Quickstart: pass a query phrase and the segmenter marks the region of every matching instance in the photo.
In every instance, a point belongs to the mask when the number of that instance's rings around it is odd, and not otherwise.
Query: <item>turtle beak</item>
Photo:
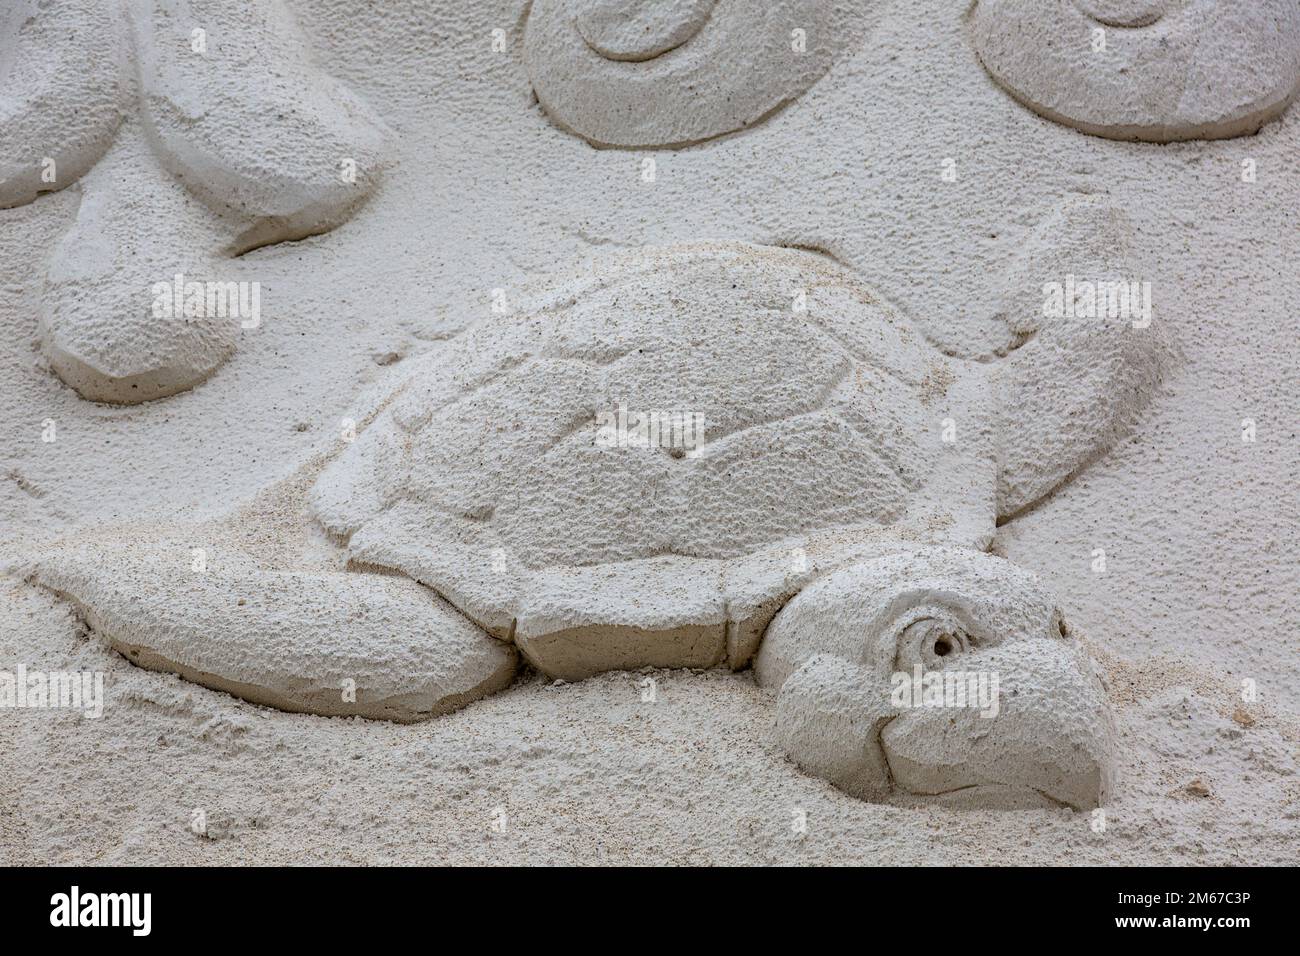
[[[916,798],[953,806],[1003,807],[1066,806],[1087,810],[1104,803],[1111,788],[1115,734],[1099,672],[1084,648],[1065,626],[1059,608],[1030,575],[1001,559],[970,551],[931,548],[866,560],[840,568],[811,585],[782,609],[768,628],[754,668],[761,684],[778,689],[776,732],[783,750],[804,769],[863,799]]]
[[[910,675],[911,688],[902,690],[896,677],[893,703],[905,702],[880,732],[880,748],[894,786],[902,791],[937,797],[955,805],[1012,806],[1063,804],[1078,809],[1092,809],[1106,801],[1110,787],[1114,730],[1102,688],[1090,661],[1074,642],[1044,638],[1012,641],[971,654],[922,679],[922,698],[916,699],[916,675]]]

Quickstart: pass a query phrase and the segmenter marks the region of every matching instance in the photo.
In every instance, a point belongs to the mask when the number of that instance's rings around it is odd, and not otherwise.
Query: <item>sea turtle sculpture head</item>
[[[281,502],[309,497],[311,518],[347,547],[327,555],[255,507],[207,525],[76,539],[40,555],[28,574],[76,601],[92,625],[134,661],[287,710],[410,720],[448,712],[511,682],[520,655],[544,674],[573,681],[613,668],[747,666],[777,694],[777,738],[796,763],[859,796],[955,794],[982,805],[1052,801],[1087,808],[1105,799],[1111,771],[1111,727],[1100,679],[1057,605],[1027,572],[986,553],[998,522],[1043,497],[1115,439],[1158,376],[1158,348],[1139,295],[1125,315],[1082,292],[1091,283],[1128,279],[1126,218],[1098,201],[1084,201],[1048,218],[1007,278],[1008,355],[969,361],[940,353],[900,314],[831,260],[806,252],[725,242],[640,250],[554,284],[549,297],[513,314],[488,316],[433,353],[398,366],[400,381],[362,417],[357,437],[318,473],[305,471],[274,492]],[[1057,280],[1071,285],[1068,314],[1047,318],[1042,288]],[[943,695],[964,688],[965,704]]]

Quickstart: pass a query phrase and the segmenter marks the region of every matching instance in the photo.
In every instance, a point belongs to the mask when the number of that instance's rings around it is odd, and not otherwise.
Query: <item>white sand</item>
[[[967,354],[998,347],[998,280],[1030,232],[1064,200],[1105,193],[1133,218],[1158,314],[1180,344],[1182,360],[1131,436],[1054,496],[1001,528],[994,550],[1040,575],[1107,668],[1119,731],[1119,782],[1100,835],[1088,815],[1061,810],[996,813],[864,804],[795,769],[772,740],[773,700],[748,674],[657,672],[657,701],[642,703],[641,674],[612,674],[558,687],[535,677],[451,716],[412,726],[282,714],[134,666],[99,645],[49,593],[6,580],[0,601],[0,668],[92,669],[108,673],[104,718],[35,711],[0,713],[0,862],[1047,862],[1293,862],[1300,847],[1300,560],[1300,453],[1294,407],[1300,391],[1300,234],[1300,113],[1294,108],[1252,138],[1153,146],[1090,138],[1030,113],[988,78],[967,41],[962,0],[913,0],[873,5],[868,39],[793,104],[746,132],[680,151],[599,150],[552,124],[533,100],[522,58],[522,3],[397,4],[369,23],[346,0],[296,0],[293,5],[322,63],[376,109],[394,133],[392,166],[371,201],[337,231],[298,243],[266,247],[229,263],[231,277],[262,282],[263,326],[241,332],[233,356],[200,387],[145,406],[89,404],[51,373],[36,337],[43,266],[75,216],[78,186],[0,213],[0,319],[11,347],[0,356],[0,517],[7,542],[169,512],[219,514],[337,443],[341,419],[395,359],[433,348],[454,329],[448,317],[491,307],[490,293],[576,262],[602,247],[716,238],[825,248],[906,311],[933,338]],[[1257,682],[1259,703],[1240,703],[1241,680]],[[207,813],[206,838],[189,829],[195,808]],[[492,30],[507,30],[509,51],[492,52]],[[792,832],[795,810],[807,811],[807,834]],[[1255,421],[1257,442],[1242,443],[1243,419]],[[941,180],[945,158],[956,160],[957,182]],[[1092,572],[1097,548],[1106,550],[1107,573]],[[45,421],[56,422],[57,441],[40,441]],[[502,834],[491,829],[497,807],[509,817]],[[655,182],[642,180],[644,158],[655,159]],[[1245,159],[1255,161],[1256,182],[1241,181]]]

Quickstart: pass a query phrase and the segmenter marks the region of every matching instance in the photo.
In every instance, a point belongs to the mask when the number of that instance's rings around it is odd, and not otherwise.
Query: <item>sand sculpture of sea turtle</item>
[[[408,721],[445,713],[510,684],[521,656],[546,675],[574,681],[609,669],[753,667],[759,682],[777,691],[776,735],[798,765],[865,799],[899,794],[952,795],[983,805],[1052,801],[1085,808],[1104,801],[1111,775],[1111,724],[1099,675],[1057,606],[1029,573],[987,553],[998,522],[1044,497],[1125,430],[1160,374],[1158,325],[1082,306],[1088,281],[1130,276],[1127,217],[1099,200],[1083,200],[1054,213],[1031,236],[1006,281],[1007,354],[971,360],[942,355],[902,315],[829,258],[805,251],[722,242],[639,249],[556,282],[524,310],[482,318],[435,352],[395,367],[399,380],[359,416],[356,438],[231,515],[191,526],[101,531],[66,540],[29,560],[22,573],[74,601],[91,625],[132,661],[285,710]],[[999,712],[900,705],[892,675],[924,670],[998,675]],[[1072,318],[1044,318],[1042,287],[1057,279],[1075,284]]]
[[[242,276],[234,257],[251,249],[327,231],[347,220],[375,187],[387,162],[391,131],[357,95],[319,67],[292,15],[280,0],[9,0],[0,11],[0,209],[20,206],[81,181],[76,217],[52,253],[39,299],[42,348],[53,370],[85,399],[131,404],[169,396],[202,382],[229,357],[242,330],[261,318],[228,302],[228,291]],[[160,311],[157,285],[176,283],[187,291],[183,306]]]

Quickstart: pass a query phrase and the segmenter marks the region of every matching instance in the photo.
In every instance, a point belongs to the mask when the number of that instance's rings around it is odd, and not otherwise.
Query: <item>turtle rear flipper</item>
[[[146,668],[171,672],[208,687],[282,710],[332,716],[358,716],[407,722],[444,714],[508,685],[515,675],[517,655],[512,647],[487,635],[434,595],[407,579],[360,573],[265,570],[244,553],[179,533],[160,537],[100,539],[60,547],[39,558],[28,577],[73,601],[93,629],[130,661]]]

